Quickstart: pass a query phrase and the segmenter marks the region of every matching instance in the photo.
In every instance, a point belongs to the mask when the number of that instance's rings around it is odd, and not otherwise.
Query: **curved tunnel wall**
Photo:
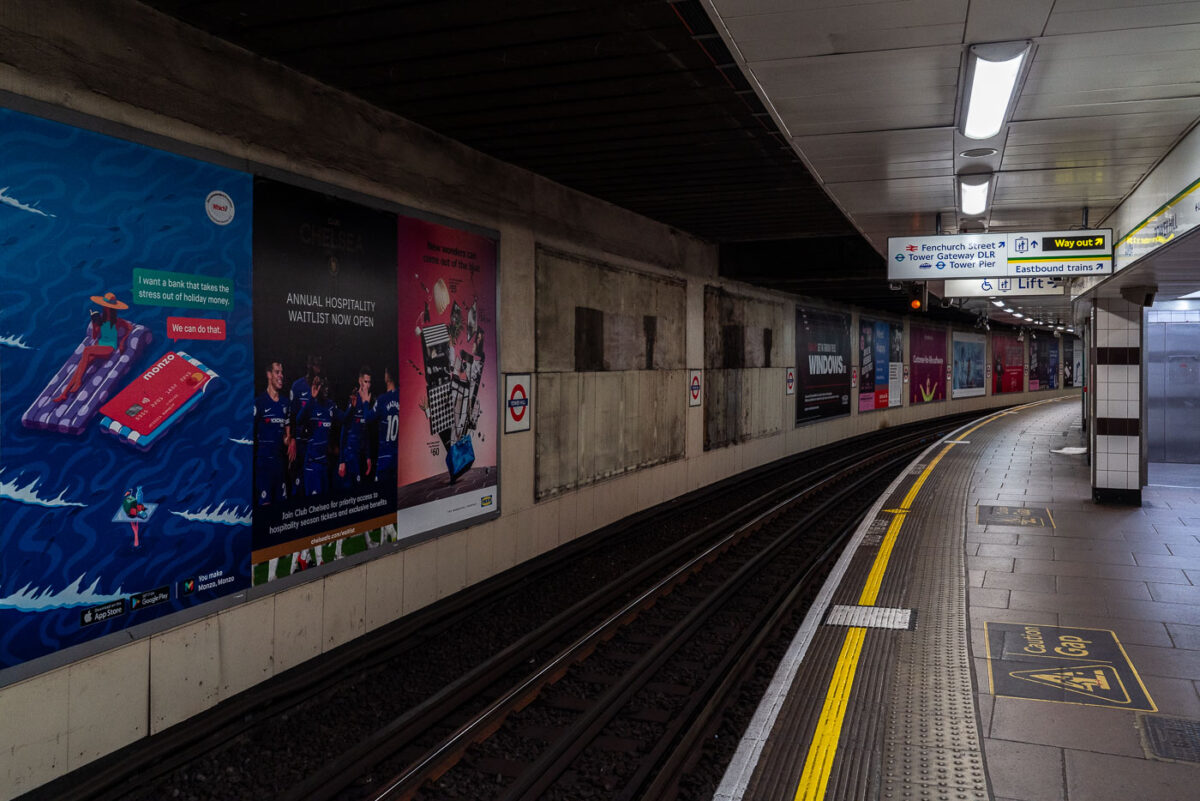
[[[234,167],[397,204],[499,231],[500,371],[533,374],[533,428],[501,438],[501,517],[366,560],[295,577],[264,594],[236,597],[189,620],[114,635],[97,646],[38,661],[0,675],[0,799],[9,798],[181,721],[351,639],[628,514],[792,453],[885,426],[1047,396],[1024,392],[858,412],[854,396],[847,415],[797,427],[785,375],[794,365],[796,298],[719,279],[715,246],[497,161],[133,3],[73,4],[64,8],[13,0],[0,16],[5,52],[0,68],[0,104],[201,158],[215,154]],[[688,406],[689,375],[702,371],[705,403]],[[805,306],[845,312],[855,332],[860,313],[828,303],[803,301]]]

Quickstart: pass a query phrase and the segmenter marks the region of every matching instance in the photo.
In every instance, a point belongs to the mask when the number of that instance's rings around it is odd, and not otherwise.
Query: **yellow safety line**
[[[800,780],[793,801],[821,801],[824,797],[831,772],[855,674],[865,638],[866,628],[850,627],[847,631],[809,748]],[[927,466],[906,493],[900,508],[885,510],[894,514],[859,598],[859,606],[874,605],[902,525],[916,497],[934,468],[957,442],[949,442]],[[1001,415],[993,415],[958,436],[961,440]],[[1029,405],[1035,405],[1059,399],[1049,399]]]
[[[795,801],[820,801],[825,794],[856,669],[865,639],[866,629],[861,627],[850,627],[847,632],[825,700],[817,730],[810,745],[800,783],[794,797]]]

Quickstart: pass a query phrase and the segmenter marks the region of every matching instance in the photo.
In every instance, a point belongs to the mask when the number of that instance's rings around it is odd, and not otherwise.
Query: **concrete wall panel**
[[[149,713],[149,698],[143,689],[150,673],[150,642],[143,640],[70,666],[69,671],[70,726],[67,738],[69,749],[66,769],[73,770],[146,736]],[[0,721],[18,720],[0,716]],[[21,718],[22,728],[29,719]]]
[[[274,655],[274,631],[275,598],[267,597],[222,611],[217,616],[220,646],[219,663],[220,682],[219,687],[219,699],[224,700],[272,676],[275,672]]]
[[[70,696],[69,668],[62,668],[5,688],[0,694],[0,721],[10,722],[0,727],[0,801],[7,801],[53,779],[66,772],[69,761],[68,743]],[[89,708],[81,711],[86,715],[97,700],[89,697],[80,701]],[[12,725],[11,721],[19,721],[21,725]]]
[[[150,677],[149,688],[150,734],[156,734],[201,712],[215,704],[219,700],[220,670],[219,657],[220,649],[219,626],[215,616],[179,626],[150,639]]]

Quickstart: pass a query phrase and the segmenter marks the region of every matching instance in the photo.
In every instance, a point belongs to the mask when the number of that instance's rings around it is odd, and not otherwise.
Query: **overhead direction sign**
[[[1097,230],[944,235],[920,237],[890,237],[888,241],[888,278],[894,280],[930,280],[1005,277],[1073,276],[1107,274],[1112,272],[1112,233],[1110,229]]]
[[[993,297],[997,298],[1039,295],[1065,295],[1066,286],[1060,278],[1033,276],[1031,277],[1013,277],[969,279],[946,279],[942,297],[958,298]]]

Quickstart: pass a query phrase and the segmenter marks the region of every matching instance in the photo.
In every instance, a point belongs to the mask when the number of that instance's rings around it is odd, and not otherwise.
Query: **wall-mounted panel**
[[[705,450],[720,447],[779,432],[782,426],[783,387],[779,385],[779,392],[772,391],[772,368],[783,367],[784,306],[780,303],[735,295],[718,286],[705,286],[704,321],[705,350]]]
[[[541,499],[634,470],[681,458],[684,454],[686,290],[684,282],[624,268],[540,247],[536,255],[536,390],[539,400],[535,421],[536,498]]]

